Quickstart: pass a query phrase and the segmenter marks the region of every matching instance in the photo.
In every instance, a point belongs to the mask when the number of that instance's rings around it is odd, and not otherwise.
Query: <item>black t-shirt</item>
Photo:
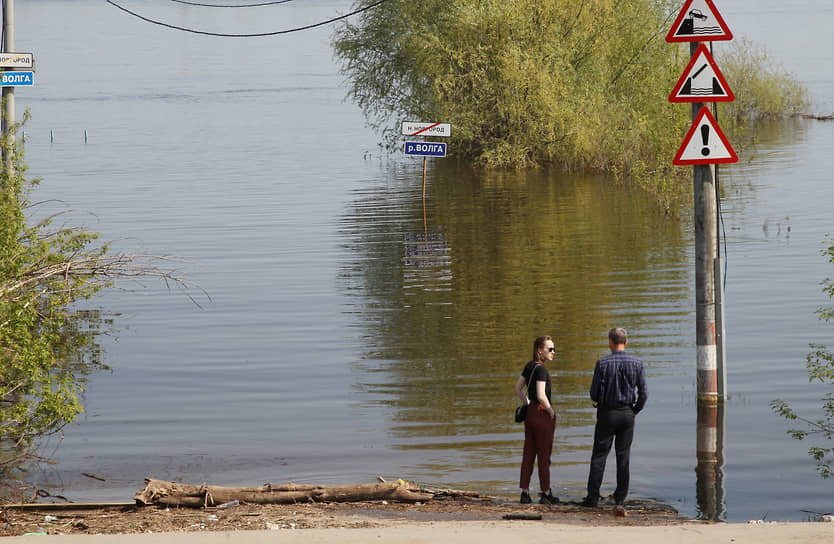
[[[548,402],[551,402],[551,382],[550,375],[545,366],[534,361],[529,361],[522,372],[522,375],[529,386],[527,396],[531,404],[538,404],[538,399],[536,393],[536,381],[546,381],[545,392]],[[535,372],[531,380],[530,372]]]

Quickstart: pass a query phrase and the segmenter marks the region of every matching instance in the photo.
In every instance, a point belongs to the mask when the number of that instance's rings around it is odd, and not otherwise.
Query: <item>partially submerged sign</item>
[[[687,0],[665,38],[667,42],[697,42],[731,40],[733,36],[725,22],[716,8],[712,0]]]
[[[734,95],[705,44],[700,44],[669,97],[669,101],[674,103],[689,102],[693,103],[702,102],[729,102],[734,100]]]
[[[451,136],[451,125],[448,123],[436,123],[414,122],[402,122],[402,135],[411,136],[434,136],[447,137]]]
[[[446,157],[446,143],[428,142],[406,141],[404,150],[406,155],[412,155],[434,157]]]
[[[705,106],[701,108],[673,160],[674,165],[695,165],[727,163],[734,163],[738,161],[738,157],[707,107]]]

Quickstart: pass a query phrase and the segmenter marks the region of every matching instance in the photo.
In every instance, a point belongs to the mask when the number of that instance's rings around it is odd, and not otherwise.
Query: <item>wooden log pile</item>
[[[142,505],[193,507],[212,507],[236,500],[242,503],[259,504],[285,504],[319,502],[353,502],[377,500],[385,500],[401,502],[418,502],[431,500],[438,496],[461,496],[479,499],[479,494],[472,492],[445,490],[428,490],[400,479],[394,482],[382,482],[374,484],[340,485],[300,485],[291,483],[280,485],[267,484],[255,487],[226,487],[203,484],[195,485],[172,482],[150,478],[145,478],[146,487],[134,495],[135,503]]]

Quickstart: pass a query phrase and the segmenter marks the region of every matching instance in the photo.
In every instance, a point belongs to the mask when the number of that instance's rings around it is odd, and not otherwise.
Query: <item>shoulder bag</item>
[[[527,410],[529,404],[522,404],[516,408],[514,418],[515,422],[521,422],[525,421]],[[527,393],[529,398],[530,383],[531,385],[536,368],[537,370],[538,363],[531,371],[531,375],[528,380],[527,387]]]

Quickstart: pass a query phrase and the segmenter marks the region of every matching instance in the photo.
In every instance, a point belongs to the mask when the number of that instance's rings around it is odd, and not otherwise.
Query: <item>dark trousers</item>
[[[520,489],[528,489],[532,475],[535,460],[538,459],[538,473],[541,492],[547,493],[550,489],[550,461],[555,430],[555,421],[540,404],[533,404],[528,407],[525,423],[525,436],[521,469],[520,474]]]
[[[597,412],[597,422],[595,428],[594,441],[587,489],[589,499],[595,501],[599,500],[599,491],[603,478],[606,461],[613,442],[615,447],[617,474],[617,486],[614,493],[614,499],[617,504],[622,504],[628,492],[630,476],[629,472],[630,450],[633,438],[635,416],[631,407],[615,408],[599,408]]]

